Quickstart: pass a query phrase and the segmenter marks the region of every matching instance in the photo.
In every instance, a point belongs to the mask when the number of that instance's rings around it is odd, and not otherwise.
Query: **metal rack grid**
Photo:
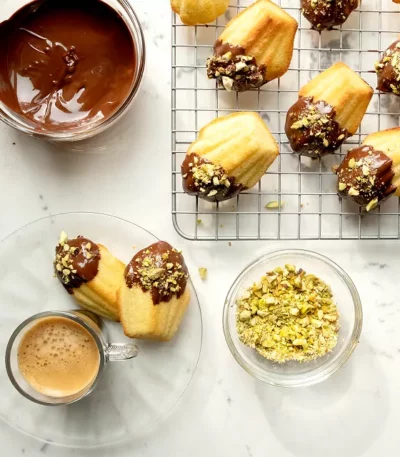
[[[398,36],[399,7],[390,0],[363,0],[362,4],[340,28],[320,33],[310,29],[310,25],[300,12],[300,0],[282,0],[276,1],[299,22],[290,70],[279,80],[273,81],[259,89],[239,94],[229,93],[216,87],[216,83],[207,79],[205,68],[206,58],[212,54],[213,44],[229,20],[253,0],[233,0],[226,14],[211,25],[192,27],[184,26],[177,15],[173,14],[172,25],[172,211],[174,225],[180,236],[192,240],[367,239],[399,239],[400,227],[400,200],[393,197],[371,213],[363,213],[350,202],[340,199],[336,193],[336,179],[331,170],[333,165],[338,165],[347,151],[359,144],[367,134],[399,125],[400,99],[390,94],[375,93],[358,133],[352,137],[334,154],[315,161],[293,154],[284,131],[284,126],[287,109],[295,102],[299,88],[321,71],[340,60],[346,63],[363,77],[372,87],[376,87],[374,64],[380,55]],[[200,128],[213,119],[237,111],[256,111],[263,117],[279,144],[281,154],[256,187],[240,194],[237,198],[217,204],[209,203],[184,193],[181,183],[180,167],[189,146],[195,139]],[[271,201],[279,201],[280,209],[270,211],[264,207]]]

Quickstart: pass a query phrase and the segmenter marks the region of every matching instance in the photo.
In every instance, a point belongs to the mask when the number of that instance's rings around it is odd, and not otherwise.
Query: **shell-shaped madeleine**
[[[367,136],[362,145],[372,146],[376,151],[381,151],[392,160],[392,169],[394,176],[391,183],[397,188],[394,194],[395,195],[400,197],[400,127],[394,128],[374,133]]]
[[[326,70],[321,73],[300,89],[299,94],[300,97],[313,97],[314,102],[321,100],[330,105],[335,109],[336,114],[335,119],[339,124],[342,129],[346,129],[351,135],[355,134],[359,127],[367,109],[373,94],[373,90],[361,77],[342,62],[338,62]]]
[[[185,191],[210,201],[220,201],[231,198],[244,189],[253,187],[261,178],[279,154],[279,150],[276,142],[262,118],[257,113],[242,112],[215,119],[200,131],[198,139],[190,146],[185,160],[182,166],[183,184]]]
[[[242,48],[248,56],[254,57],[258,66],[265,66],[265,78],[267,82],[283,75],[287,70],[290,64],[293,52],[294,40],[298,25],[296,20],[276,4],[269,0],[258,0],[232,19],[227,25],[217,41]]]
[[[171,9],[179,15],[183,23],[187,25],[206,24],[214,21],[219,16],[225,13],[229,5],[229,0],[171,0]]]

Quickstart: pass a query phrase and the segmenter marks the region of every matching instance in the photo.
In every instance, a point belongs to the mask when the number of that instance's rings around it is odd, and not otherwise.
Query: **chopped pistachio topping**
[[[349,160],[347,166],[352,170],[356,177],[349,175],[343,170],[340,171],[338,175],[339,179],[338,184],[339,191],[343,191],[347,190],[348,195],[356,197],[361,194],[371,198],[372,201],[374,198],[376,183],[376,177],[377,171],[374,165],[374,159],[369,155],[365,156],[356,161],[353,157]]]
[[[79,253],[79,248],[75,247],[69,246],[68,241],[68,236],[63,230],[60,235],[59,242],[56,251],[56,256],[54,262],[54,267],[57,274],[60,279],[63,283],[67,285],[71,282],[71,274],[76,274],[77,270],[74,268],[74,257]],[[93,253],[89,252],[92,248],[91,242],[87,242],[86,245],[82,245],[82,251],[85,258],[89,260],[93,257]],[[62,249],[58,249],[59,246]]]
[[[393,80],[389,85],[392,92],[397,95],[400,95],[400,41],[388,48],[384,54],[382,59],[375,63],[375,70],[378,75],[389,65],[392,67],[393,73]],[[389,79],[392,80],[392,77]]]
[[[138,278],[141,285],[145,290],[149,290],[153,288],[157,289],[161,296],[169,296],[172,294],[178,294],[181,290],[181,285],[178,283],[189,276],[184,272],[181,264],[170,261],[171,254],[170,251],[163,253],[160,260],[148,250],[144,253],[145,257],[138,257],[136,260],[136,270],[135,275]]]
[[[193,163],[189,163],[189,169],[193,177],[195,186],[199,188],[200,192],[206,192],[206,186],[219,186],[227,188],[231,187],[231,183],[228,176],[224,171],[223,167],[214,164],[210,162],[199,162],[199,158],[195,155],[193,159]],[[217,189],[208,190],[207,196],[210,197],[214,196],[218,193]]]
[[[222,56],[214,55],[207,60],[207,74],[209,79],[213,79],[216,78],[219,82],[220,86],[225,88],[229,92],[236,90],[241,91],[250,88],[257,88],[263,85],[266,81],[264,78],[264,66],[257,66],[255,59],[251,56],[241,55],[233,56],[232,52],[228,52]]]
[[[291,265],[286,264],[283,268],[279,267],[263,276],[260,281],[248,289],[237,302],[236,326],[239,338],[244,344],[255,349],[264,357],[274,362],[283,363],[291,360],[306,362],[325,355],[337,345],[339,326],[339,312],[333,299],[330,287],[317,277]]]

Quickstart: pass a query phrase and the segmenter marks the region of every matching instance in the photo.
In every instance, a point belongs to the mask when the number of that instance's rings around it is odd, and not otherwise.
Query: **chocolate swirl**
[[[246,189],[242,184],[236,182],[235,178],[228,176],[223,167],[212,163],[212,162],[193,153],[187,155],[181,167],[184,191],[190,195],[198,196],[203,199],[210,202],[218,202],[230,199],[236,196],[242,191]]]
[[[387,155],[380,151],[377,151],[371,146],[364,145],[352,150],[346,156],[336,171],[338,179],[338,192],[341,197],[345,198],[349,198],[359,206],[364,207],[369,211],[375,208],[396,191],[396,187],[391,183],[394,176],[392,168],[392,161]]]
[[[181,297],[185,291],[189,274],[182,254],[166,242],[160,241],[138,252],[127,266],[125,270],[125,279],[127,287],[131,288],[135,285],[139,286],[144,292],[150,292],[152,297],[153,304],[157,305],[163,302],[169,302],[173,296]]]
[[[348,131],[340,127],[339,123],[335,119],[336,114],[335,109],[324,101],[313,102],[313,97],[300,97],[296,103],[290,108],[287,114],[285,127],[285,131],[293,151],[314,158],[318,158],[333,152],[340,147],[344,140],[350,136]]]
[[[74,288],[79,288],[83,283],[87,283],[94,279],[98,273],[99,263],[101,256],[99,246],[91,241],[79,235],[76,239],[69,240],[66,238],[56,246],[56,257],[54,263],[55,271],[56,275],[67,291],[72,294]]]
[[[228,43],[224,43],[218,39],[214,46],[214,56],[207,60],[207,75],[209,79],[216,79],[221,87],[223,87],[228,91],[234,91],[241,92],[261,87],[268,82],[265,78],[266,65],[257,65],[256,59],[252,56],[247,55],[245,49],[240,46],[234,46]]]
[[[378,80],[378,84],[377,89],[383,92],[393,93],[396,95],[400,95],[400,40],[397,40],[385,51],[381,60],[375,64]]]
[[[309,21],[316,30],[331,29],[335,26],[342,25],[353,11],[358,7],[358,0],[301,0],[301,6],[304,17]]]

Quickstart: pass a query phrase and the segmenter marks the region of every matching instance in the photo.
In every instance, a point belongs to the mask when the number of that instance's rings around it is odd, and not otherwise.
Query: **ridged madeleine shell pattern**
[[[198,138],[189,148],[187,154],[195,154],[223,167],[228,176],[235,178],[236,182],[249,189],[256,185],[279,154],[278,145],[262,118],[257,113],[247,112],[240,112],[216,119],[201,129]]]
[[[294,43],[294,39],[298,25],[296,20],[285,11],[277,5],[269,0],[258,0],[235,17],[228,23],[219,38],[224,43],[228,43],[234,46],[241,46],[245,50],[247,55],[255,57],[258,66],[265,65],[265,76],[266,80],[270,81],[283,75],[288,69],[292,58]]]

